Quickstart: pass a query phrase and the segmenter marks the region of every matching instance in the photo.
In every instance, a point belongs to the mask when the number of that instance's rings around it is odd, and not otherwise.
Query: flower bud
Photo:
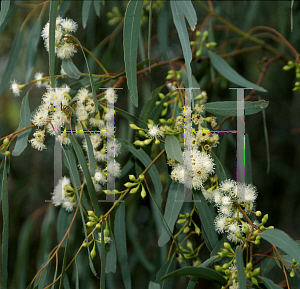
[[[167,114],[168,108],[167,106],[163,111],[162,110],[161,116],[165,116]]]
[[[139,176],[139,180],[142,181],[144,180],[144,175],[142,174],[140,175]]]
[[[240,232],[237,232],[236,235],[237,238],[242,239],[242,236]]]
[[[266,229],[274,229],[274,226],[270,226]]]
[[[282,69],[286,71],[287,71],[293,68],[293,66],[285,65],[285,67],[284,65]]]
[[[180,219],[176,222],[179,224],[183,224],[186,220],[184,219]]]
[[[138,140],[136,141],[132,144],[142,146],[145,144],[141,141]]]
[[[215,270],[218,272],[224,272],[224,269],[220,266],[219,265],[215,265]]]
[[[261,211],[256,211],[255,215],[258,217],[261,216],[262,212],[261,214]]]
[[[246,277],[248,278],[246,279],[251,279],[253,275],[252,274],[251,272],[247,272]]]
[[[249,262],[248,264],[247,262],[246,269],[248,271],[252,270],[253,266],[251,262]]]
[[[295,277],[295,273],[293,269],[290,273],[290,277],[293,278]]]
[[[190,45],[192,46],[196,45],[196,42],[194,41],[190,41]]]
[[[132,183],[128,182],[123,185],[128,188],[138,185],[136,184],[138,183]]]
[[[196,51],[196,57],[200,57],[202,52],[202,51],[201,47],[200,49]]]
[[[132,181],[136,181],[136,179],[134,175],[129,175],[129,179]]]
[[[9,143],[9,139],[6,137],[3,142],[3,147],[6,147]]]
[[[90,221],[86,223],[87,228],[88,227],[92,227],[94,224],[95,223]]]
[[[160,99],[162,99],[166,96],[162,93],[160,93],[158,94]]]
[[[137,131],[139,132],[139,134],[145,137],[147,137],[147,134],[142,130]]]
[[[224,269],[228,269],[230,267],[230,263],[226,263],[224,264],[223,264],[222,268]],[[225,272],[225,274],[226,274],[226,273]]]
[[[259,245],[260,244],[260,240],[255,240],[254,244],[257,245]]]
[[[88,215],[89,216],[96,217],[95,213],[92,211],[87,211]]]
[[[140,128],[134,124],[129,124],[129,125],[132,129],[139,130]]]
[[[258,286],[258,282],[256,278],[254,276],[253,278],[252,276],[251,281],[254,285]]]
[[[2,154],[5,156],[10,156],[11,152],[10,154],[10,151],[6,151]]]
[[[146,197],[146,192],[143,186],[142,185],[141,197],[144,198]]]
[[[195,233],[199,235],[200,235],[201,232],[199,227],[197,226],[195,226]]]
[[[193,246],[191,241],[187,240],[186,246],[192,251],[193,251]]]
[[[254,275],[252,276],[255,276],[259,274],[260,272],[260,267],[254,269],[252,274]]]
[[[153,139],[147,139],[143,142],[147,145],[150,144],[152,140]]]
[[[249,232],[249,228],[250,227],[246,226],[243,228],[243,232],[247,235]]]
[[[164,119],[159,119],[159,122],[163,124],[166,124],[168,122]]]
[[[183,231],[184,234],[188,233],[190,231],[189,227],[185,227]]]
[[[196,33],[196,35],[199,39],[201,36],[201,31],[197,30]]]
[[[156,101],[155,105],[156,103],[156,106],[160,104],[160,101]]]
[[[294,65],[294,62],[292,61],[288,61],[287,63],[289,66]]]
[[[96,229],[100,229],[101,227],[101,226],[98,222],[95,227]]]
[[[138,190],[139,188],[139,186],[135,188],[132,188],[129,193],[131,194],[135,194]]]
[[[94,246],[91,252],[91,255],[90,253],[92,260],[96,255],[96,253],[95,246]]]

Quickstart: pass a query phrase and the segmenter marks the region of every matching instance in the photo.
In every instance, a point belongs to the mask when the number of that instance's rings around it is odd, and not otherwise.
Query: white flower
[[[32,119],[31,120],[33,124],[40,127],[46,125],[46,124],[48,120],[48,110],[43,107],[40,107],[36,112]]]
[[[68,145],[72,142],[70,140],[67,136],[67,133],[65,132],[63,133],[62,134],[57,136],[59,141],[62,143],[60,144]]]
[[[95,181],[99,182],[103,184],[107,183],[106,182],[106,179],[105,174],[101,171],[96,171],[94,177]]]
[[[16,80],[13,80],[11,83],[10,87],[12,91],[15,96],[20,96],[20,92],[21,92],[22,85],[19,85]]]
[[[45,132],[41,130],[36,130],[33,135],[35,137],[27,142],[31,143],[31,146],[39,151],[43,151],[42,150],[47,148],[44,144],[44,142]]]
[[[36,83],[36,85],[38,88],[42,86],[42,81],[39,80],[43,78],[43,73],[39,72],[37,72],[34,77],[34,80],[38,81]]]
[[[179,181],[180,183],[184,183],[184,169],[183,165],[179,164],[175,164],[171,172],[171,176],[172,180]]]
[[[115,139],[116,140],[109,140],[106,146],[107,153],[109,150],[111,154],[115,154],[115,156],[118,156],[120,154],[121,150],[121,144]]]
[[[226,196],[223,196],[222,199],[222,205],[227,206],[231,204],[231,200],[230,197]]]
[[[66,211],[71,212],[73,211],[74,207],[76,207],[76,202],[74,202],[73,203],[72,198],[68,197],[64,199],[62,203],[62,206]]]
[[[67,177],[65,176],[59,180],[54,190],[52,199],[54,203],[55,206],[57,206],[61,205],[63,198],[64,200],[67,196],[67,191],[65,190],[65,186],[68,185],[70,185],[70,179]]]
[[[214,221],[215,228],[218,233],[222,233],[225,231],[225,227],[227,224],[226,219],[227,218],[221,215],[220,215],[216,217]]]
[[[237,222],[234,222],[228,225],[228,229],[227,231],[231,233],[235,233],[240,232],[240,227]]]
[[[76,113],[78,120],[82,122],[83,121],[87,120],[88,118],[88,114],[83,105],[77,105],[76,112]]]
[[[217,188],[216,190],[215,190],[211,193],[213,193],[213,199],[215,203],[216,206],[219,206],[221,204],[222,200],[222,195]]]
[[[108,88],[105,93],[107,101],[109,102],[107,103],[115,103],[117,100],[117,96],[114,89],[112,88]]]
[[[67,32],[76,32],[76,31],[78,27],[77,23],[71,19],[70,19],[67,18],[62,20],[61,25],[65,30]]]
[[[115,161],[114,168],[114,175],[116,178],[121,176],[121,167],[120,163],[116,162]]]
[[[77,51],[72,43],[66,42],[64,44],[59,47],[58,46],[57,53],[57,57],[62,59],[66,59],[74,56],[74,52],[75,54]]]
[[[163,136],[161,134],[161,132],[158,126],[156,125],[154,125],[150,124],[147,133],[150,138],[155,138]]]
[[[245,189],[245,201],[248,202],[254,202],[257,196],[257,192],[255,187],[251,184],[248,184]]]
[[[223,205],[219,207],[218,210],[221,215],[222,213],[222,215],[227,217],[231,217],[231,216],[233,212],[233,211],[231,206],[226,206],[228,205],[224,206]]]
[[[79,102],[83,102],[84,101],[88,98],[89,98],[89,93],[87,89],[83,88],[82,88],[77,92],[76,97],[77,97]]]
[[[232,242],[238,244],[236,243],[241,243],[242,241],[242,239],[237,238],[235,234],[230,233],[227,235],[227,239]]]
[[[228,179],[223,181],[222,181],[219,187],[220,190],[226,192],[231,192],[231,191],[234,187],[235,185],[235,181]]]
[[[114,119],[114,110],[112,109],[108,109],[107,113],[105,115],[104,119],[108,121],[112,119]]]
[[[103,152],[99,151],[94,150],[94,156],[97,161],[106,161],[107,155],[106,153],[101,153]]]

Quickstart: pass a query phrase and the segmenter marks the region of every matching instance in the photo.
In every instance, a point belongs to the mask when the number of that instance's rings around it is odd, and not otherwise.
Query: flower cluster
[[[227,238],[231,241],[237,243],[241,242],[241,238],[236,237],[243,233],[245,227],[251,229],[251,225],[247,222],[243,220],[244,216],[239,209],[239,205],[243,209],[246,214],[254,210],[255,202],[257,196],[257,192],[255,187],[251,184],[246,185],[246,184],[238,182],[231,180],[226,180],[220,183],[220,187],[213,190],[209,189],[209,190],[202,189],[202,192],[207,201],[214,203],[218,211],[218,215],[215,220],[214,224],[217,232],[222,233],[227,232]]]
[[[78,24],[71,19],[67,19],[69,18],[64,19],[59,16],[56,18],[55,35],[55,52],[58,58],[65,59],[72,57],[77,52],[74,45],[66,36],[69,33],[77,31]],[[50,23],[48,22],[44,27],[42,31],[41,35],[44,40],[44,44],[48,52],[49,52],[49,37]]]
[[[214,172],[214,163],[210,155],[205,152],[201,152],[196,149],[192,149],[191,151],[185,152],[181,152],[184,159],[186,153],[188,158],[191,157],[191,161],[190,168],[188,164],[185,165],[180,163],[169,162],[172,166],[171,176],[172,180],[178,181],[183,184],[189,187],[187,188],[198,190],[203,188],[203,183],[206,181],[210,174]]]
[[[69,212],[73,211],[73,210],[76,205],[76,197],[74,189],[71,187],[70,183],[70,179],[64,176],[63,178],[59,180],[57,185],[56,186],[52,195],[52,200],[55,206],[59,206],[62,205],[62,206],[65,210]]]

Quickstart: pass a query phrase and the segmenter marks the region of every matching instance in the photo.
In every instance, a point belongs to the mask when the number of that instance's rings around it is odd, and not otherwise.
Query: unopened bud
[[[189,227],[185,227],[183,231],[184,234],[188,233],[190,231]]]
[[[140,128],[134,124],[129,124],[129,125],[132,129],[139,130]]]
[[[143,142],[147,145],[150,144],[152,140],[153,139],[147,139]]]
[[[9,143],[9,139],[6,137],[3,142],[3,146],[6,147]]]
[[[136,181],[136,179],[134,175],[129,175],[129,179],[132,181]]]
[[[10,154],[10,151],[6,151],[2,154],[5,156],[10,156],[11,152]]]

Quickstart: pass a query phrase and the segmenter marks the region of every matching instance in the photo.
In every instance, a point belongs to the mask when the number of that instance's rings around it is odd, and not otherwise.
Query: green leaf
[[[106,257],[105,242],[103,241],[104,239],[104,233],[105,227],[104,222],[102,222],[101,231],[101,268],[100,285],[100,289],[105,289],[105,281]]]
[[[147,122],[150,117],[150,116],[156,105],[156,102],[158,98],[158,94],[159,94],[162,88],[162,86],[161,86],[157,88],[151,93],[151,96],[147,102],[146,102],[141,111],[140,115],[140,119],[146,122]],[[148,126],[144,127],[147,128],[147,127]]]
[[[20,113],[20,117],[21,121],[18,130],[22,129],[27,126],[31,125],[30,114],[28,99],[28,93],[23,97]],[[28,137],[31,131],[31,128],[30,128],[18,134],[17,141],[15,145],[14,149],[12,153],[13,156],[19,156],[24,150],[27,146],[28,142]]]
[[[131,98],[133,103],[135,107],[138,107],[138,100],[137,77],[136,75],[137,71],[136,67],[137,59],[137,53],[139,33],[140,27],[140,23],[143,1],[139,0],[134,0],[136,1],[131,0],[128,4],[125,15],[124,23],[123,38],[124,55],[125,67],[127,82],[128,87],[131,92]]]
[[[180,8],[179,1],[170,1],[173,18],[174,23],[177,30],[182,48],[185,61],[188,77],[189,88],[192,88],[192,73],[191,66],[192,54],[190,44],[189,37],[183,13]]]
[[[2,24],[3,23],[9,10],[10,2],[10,0],[5,0],[7,1],[1,1],[1,5],[0,20],[0,28]]]
[[[151,37],[152,21],[152,12],[153,0],[150,0],[150,6],[149,17],[148,38],[148,51],[149,67],[149,71],[151,74]]]
[[[227,242],[228,242],[228,240],[226,234],[223,234],[222,238],[218,243],[213,249],[211,252],[211,256],[213,256],[217,255],[218,252],[220,252],[221,248],[224,248],[224,243]]]
[[[226,180],[226,174],[224,169],[221,163],[215,154],[211,151],[211,155],[213,158],[216,165],[216,171],[218,178],[219,182],[224,181],[222,180]]]
[[[80,197],[76,186],[80,186],[81,184],[76,164],[75,156],[72,148],[70,147],[66,148],[63,144],[62,148],[64,153],[64,159],[66,166],[69,170],[70,175],[73,186],[76,192],[76,196],[79,203]],[[92,260],[90,254],[90,250],[88,244],[88,240],[84,217],[83,212],[82,206],[80,203],[79,207],[83,228],[85,236],[85,241],[86,239],[88,253],[89,263],[90,268],[93,274],[96,276],[97,274],[93,265]],[[71,142],[74,137],[72,134],[71,138]],[[85,170],[86,171],[87,170],[85,166]],[[87,166],[86,164],[84,165]],[[89,191],[89,186],[88,189]],[[96,214],[99,215],[101,214]]]
[[[221,259],[221,257],[217,255],[213,255],[215,256],[212,256],[200,265],[199,267],[207,267],[216,262],[220,261]]]
[[[101,1],[99,0],[94,0],[94,8],[97,16],[100,17],[100,5]]]
[[[166,60],[170,60],[168,45],[168,41],[169,23],[170,15],[169,10],[169,6],[168,2],[164,2],[164,5],[160,12],[158,16],[158,22],[157,26],[158,32],[158,39],[159,45],[165,59]]]
[[[264,110],[262,110],[263,121],[264,133],[265,141],[266,145],[267,159],[267,173],[269,173],[270,169],[270,153],[269,144],[268,133],[266,119],[266,114]],[[259,98],[260,100],[260,97]]]
[[[161,288],[160,284],[156,283],[152,281],[150,281],[148,288],[149,289],[160,289]]]
[[[224,133],[222,140],[221,140],[219,145],[218,146],[217,154],[218,156],[219,162],[225,166],[225,160],[227,148],[228,140],[228,133]]]
[[[176,160],[181,163],[183,163],[182,151],[181,150],[178,138],[177,138],[173,135],[167,135],[166,137],[165,144],[166,152],[168,157]]]
[[[178,182],[172,181],[168,194],[165,210],[164,214],[164,218],[171,232],[173,232],[173,229],[183,204],[184,194],[184,185]],[[170,238],[170,234],[166,227],[165,223],[162,224],[162,229],[161,234],[158,241],[158,246],[162,247],[168,242]]]
[[[205,111],[215,115],[224,116],[236,116],[237,114],[237,102],[235,101],[224,101],[220,102],[213,102],[205,104]],[[245,114],[245,115],[249,115],[254,114],[264,109],[268,106],[268,101],[261,100],[259,101],[252,102],[246,101],[244,102]]]
[[[119,108],[117,107],[115,107],[116,112],[118,113],[127,119],[131,122],[142,128],[147,129],[148,127],[147,128],[147,123],[140,119]]]
[[[203,228],[208,239],[209,244],[211,248],[215,248],[219,241],[217,232],[215,231],[214,224],[214,218],[210,209],[203,195],[200,191],[197,191],[193,190],[193,195],[195,202],[196,207],[200,217]]]
[[[245,137],[245,180],[247,184],[251,184],[252,182],[252,171],[251,154],[250,144],[249,137],[249,136],[246,132]]]
[[[85,0],[83,1],[82,10],[82,22],[84,30],[86,28],[87,20],[89,15],[90,9],[92,2],[91,0]]]
[[[126,289],[132,288],[131,287],[131,281],[129,268],[127,259],[126,238],[126,233],[125,228],[126,230],[125,221],[125,203],[124,201],[119,204],[119,205],[116,211],[116,214],[114,224],[114,233],[115,237],[119,263],[120,263],[123,280]]]
[[[197,89],[192,89],[192,95],[191,95],[193,99],[201,93],[201,90],[198,82],[194,76],[193,74],[192,76],[192,87],[195,88],[199,88]],[[181,68],[182,76],[182,80],[183,82],[185,87],[189,87],[188,80],[188,73],[185,67],[183,67]]]
[[[279,248],[288,254],[292,256],[299,264],[300,262],[300,249],[291,237],[284,232],[280,230],[276,229],[268,229],[259,234],[261,237],[270,243]]]
[[[49,27],[49,72],[50,76],[51,86],[53,89],[55,86],[54,74],[55,64],[55,34],[56,20],[57,10],[59,2],[54,0],[50,2],[50,8]]]
[[[114,273],[116,272],[116,268],[117,256],[116,252],[115,239],[113,235],[111,233],[110,235],[111,241],[109,244],[109,250],[106,255],[106,262],[105,273],[107,274],[111,272]],[[111,227],[110,230],[111,232]]]
[[[282,287],[277,286],[279,285],[273,284],[275,283],[271,280],[267,278],[259,276],[259,278],[263,281],[264,285],[268,288],[266,289],[281,289]]]
[[[233,69],[230,66],[226,61],[219,56],[213,52],[208,50],[208,54],[213,65],[217,71],[221,74],[227,79],[235,84],[236,84],[242,87],[251,87],[256,90],[259,91],[263,92],[267,92],[267,90],[249,81],[244,78]]]
[[[65,209],[61,207],[59,213],[57,220],[57,239],[58,243],[60,243],[68,229],[73,217],[74,213],[70,213],[65,210]],[[67,242],[68,236],[63,240],[62,247],[65,247]]]
[[[185,17],[189,23],[190,26],[192,31],[194,31],[197,23],[197,16],[195,10],[191,1],[190,0],[188,1],[178,1],[177,3],[180,8],[182,11]]]
[[[59,289],[67,288],[63,285],[66,281],[64,279],[65,275],[65,271],[67,260],[67,253],[69,240],[69,236],[67,236],[66,240],[66,244],[64,254],[62,265],[62,271],[60,280]],[[68,280],[67,283],[68,285]],[[67,278],[66,279],[67,281]]]
[[[0,35],[8,23],[11,17],[13,16],[20,6],[15,6],[17,5],[13,6],[9,9],[8,13],[7,13],[3,23],[0,26]],[[2,1],[2,3],[4,2],[6,1]]]
[[[195,267],[191,266],[187,266],[180,269],[174,271],[168,274],[161,278],[161,280],[172,278],[180,276],[194,276],[208,280],[213,281],[224,286],[225,284],[226,286],[227,282],[221,274],[212,269],[208,268]]]
[[[80,78],[82,74],[78,69],[73,62],[72,58],[67,58],[69,59],[63,59],[62,62],[62,66],[68,77],[76,79],[78,79]]]
[[[83,49],[81,44],[77,38],[73,36],[72,37],[77,43],[80,47],[82,51],[85,61],[89,75],[89,79],[92,92],[94,101],[96,115],[98,112],[97,97],[95,87],[91,70],[90,70],[88,62]]]
[[[124,146],[125,150],[129,150],[132,154],[140,160],[145,167],[146,168],[152,161],[149,157],[145,152],[145,151],[141,149],[137,150],[135,148],[128,140],[120,139],[117,140]],[[161,206],[162,200],[161,194],[162,192],[162,185],[160,180],[158,171],[155,165],[156,164],[152,164],[148,171],[152,180],[154,186],[155,192],[155,199],[159,206]]]
[[[10,79],[12,73],[17,62],[20,51],[22,46],[23,36],[23,29],[20,29],[12,45],[8,62],[5,69],[0,87],[0,96],[1,96],[6,86]]]
[[[176,262],[175,253],[170,259],[166,261],[164,265],[160,268],[156,275],[156,282],[159,282],[162,288],[162,289],[166,289],[173,288],[174,279],[166,279],[162,281],[160,281],[162,277],[176,269]]]
[[[98,201],[97,201],[95,188],[92,181],[90,173],[88,169],[86,161],[84,155],[80,146],[72,133],[70,137],[72,144],[72,145],[77,156],[79,162],[82,168],[83,173],[86,181],[88,192],[93,206],[96,214],[98,216],[100,216],[100,211]]]
[[[41,36],[41,18],[38,18],[36,22],[31,30],[28,40],[28,45],[26,53],[25,63],[26,69],[26,81],[27,83],[29,79],[33,69],[37,55],[37,46]]]
[[[6,166],[4,163],[4,166],[1,177],[1,184],[2,206],[3,225],[2,236],[1,257],[0,267],[1,271],[0,270],[1,281],[0,279],[1,288],[7,288],[8,272],[8,248],[9,226],[9,205],[8,200],[7,179]]]
[[[238,275],[239,288],[242,289],[247,289],[246,282],[246,280],[244,268],[243,253],[242,248],[241,246],[237,246],[236,249],[236,263]]]
[[[89,169],[90,172],[93,177],[95,174],[95,160],[93,148],[89,135],[89,133],[90,132],[86,131],[83,133],[87,144],[88,151]],[[86,130],[85,129],[82,123],[80,121],[82,128],[82,130]]]

